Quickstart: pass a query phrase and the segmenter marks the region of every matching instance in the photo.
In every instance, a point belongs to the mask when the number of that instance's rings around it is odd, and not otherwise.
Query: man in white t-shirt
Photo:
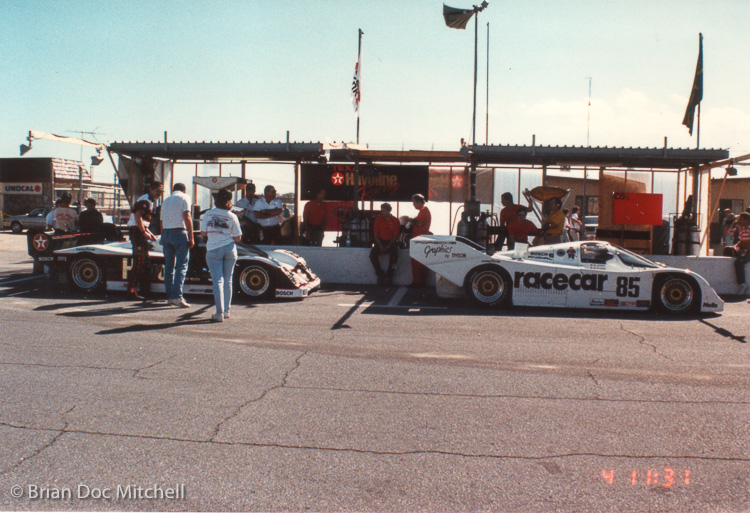
[[[258,200],[255,196],[256,190],[255,184],[251,183],[246,185],[245,196],[236,203],[237,207],[244,209],[244,214],[240,220],[243,233],[243,240],[251,244],[258,244],[260,241],[260,226],[257,221],[254,211],[254,207]]]
[[[276,191],[273,185],[267,185],[264,190],[264,197],[257,200],[254,207],[254,213],[261,227],[263,238],[262,244],[273,245],[277,244],[281,235],[280,228],[280,215],[284,209],[281,200],[276,197]]]
[[[183,299],[183,287],[188,267],[189,257],[189,250],[194,246],[193,223],[191,213],[191,203],[190,198],[186,193],[186,186],[181,183],[174,183],[172,194],[163,202],[161,210],[161,243],[164,255],[164,280],[167,297],[169,304],[186,308],[191,306]]]
[[[71,196],[66,193],[62,197],[56,204],[56,208],[49,214],[46,220],[48,226],[54,229],[56,234],[71,233],[77,231],[78,221],[78,212],[74,209],[70,207]]]

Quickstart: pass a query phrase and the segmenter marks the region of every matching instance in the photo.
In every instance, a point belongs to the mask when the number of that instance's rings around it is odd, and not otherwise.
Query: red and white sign
[[[331,175],[331,181],[334,185],[338,186],[343,185],[345,176],[340,172],[336,172]]]
[[[4,183],[1,190],[3,194],[14,194],[37,195],[41,195],[43,190],[42,183]]]

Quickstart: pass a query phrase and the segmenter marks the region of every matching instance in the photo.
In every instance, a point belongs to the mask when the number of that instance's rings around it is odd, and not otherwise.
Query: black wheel
[[[237,287],[239,292],[252,298],[264,298],[269,296],[274,290],[272,273],[266,267],[256,264],[252,264],[242,267],[237,274]]]
[[[480,306],[487,307],[506,306],[510,304],[512,292],[512,282],[509,276],[505,270],[496,266],[483,266],[471,270],[468,274],[465,281],[465,289],[466,293],[472,302]]]
[[[22,233],[23,229],[23,228],[20,222],[16,221],[12,222],[10,227],[12,232],[17,234]]]
[[[659,309],[663,312],[672,315],[676,315],[689,313],[693,311],[700,300],[698,291],[692,280],[682,276],[667,276],[659,281],[655,291],[655,301]]]
[[[68,277],[70,285],[76,289],[85,292],[94,291],[104,287],[105,281],[105,269],[95,257],[91,256],[78,256],[70,264],[68,270]]]

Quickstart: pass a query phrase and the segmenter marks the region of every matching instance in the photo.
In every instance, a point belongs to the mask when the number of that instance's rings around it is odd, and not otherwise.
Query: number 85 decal
[[[641,278],[637,277],[618,277],[616,281],[616,295],[619,297],[639,297],[640,291],[640,287],[638,284]]]

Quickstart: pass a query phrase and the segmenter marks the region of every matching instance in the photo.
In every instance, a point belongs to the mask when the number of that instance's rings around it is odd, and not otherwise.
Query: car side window
[[[614,258],[614,256],[607,247],[599,244],[583,244],[580,248],[580,253],[581,263],[586,264],[603,264]]]

